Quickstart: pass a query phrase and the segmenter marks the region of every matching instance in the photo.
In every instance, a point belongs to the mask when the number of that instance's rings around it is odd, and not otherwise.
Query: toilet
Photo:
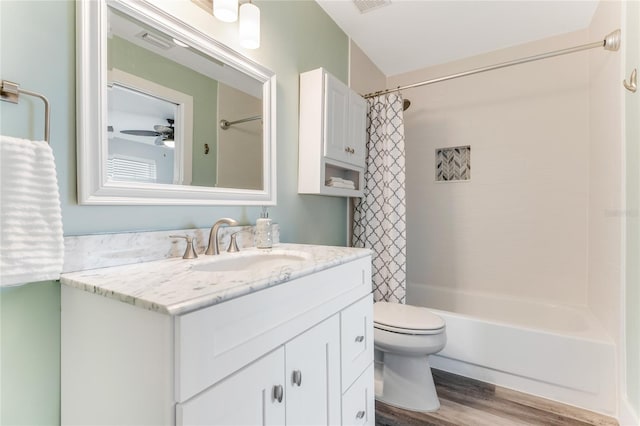
[[[446,344],[445,323],[443,319],[422,307],[386,302],[376,302],[374,306],[375,390],[375,398],[380,401],[400,408],[422,412],[436,411],[440,406],[427,357],[442,350]]]

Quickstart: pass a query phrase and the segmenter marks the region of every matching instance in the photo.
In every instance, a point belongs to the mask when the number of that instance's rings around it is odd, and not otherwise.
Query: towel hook
[[[635,67],[631,73],[628,84],[626,80],[623,80],[623,84],[626,89],[634,94],[637,90],[637,70]]]

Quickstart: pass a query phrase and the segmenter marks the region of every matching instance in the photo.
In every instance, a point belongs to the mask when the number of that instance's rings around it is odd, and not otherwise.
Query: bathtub
[[[429,358],[432,367],[613,416],[616,412],[615,345],[593,315],[587,308],[560,306],[501,296],[465,292],[409,282],[407,290],[407,303],[427,307],[446,321],[447,345],[441,352]]]

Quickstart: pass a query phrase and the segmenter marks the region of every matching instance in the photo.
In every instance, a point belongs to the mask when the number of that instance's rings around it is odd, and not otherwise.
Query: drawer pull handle
[[[366,414],[365,411],[358,411],[358,413],[356,415],[356,419],[362,419],[365,415]]]
[[[360,336],[356,336],[355,341],[355,342],[359,343],[364,341],[364,336],[362,335],[358,335]]]
[[[282,385],[275,385],[273,388],[273,399],[278,401],[280,403],[282,402],[284,393],[284,390]]]
[[[300,370],[294,370],[292,374],[292,382],[294,385],[301,386],[302,378],[302,374]]]

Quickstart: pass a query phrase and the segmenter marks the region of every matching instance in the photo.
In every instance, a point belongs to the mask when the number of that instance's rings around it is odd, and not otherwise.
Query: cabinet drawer
[[[373,307],[372,294],[367,296],[345,309],[341,313],[341,334],[342,390],[347,389],[353,382],[368,366],[373,358],[374,347],[373,332]]]
[[[373,363],[370,364],[350,388],[344,393],[342,403],[342,425],[368,425],[373,426],[375,423],[375,408],[374,385],[374,372]]]
[[[177,402],[183,402],[237,370],[341,310],[370,292],[370,258],[366,257],[303,277],[201,310],[176,317],[175,322],[175,397]]]

